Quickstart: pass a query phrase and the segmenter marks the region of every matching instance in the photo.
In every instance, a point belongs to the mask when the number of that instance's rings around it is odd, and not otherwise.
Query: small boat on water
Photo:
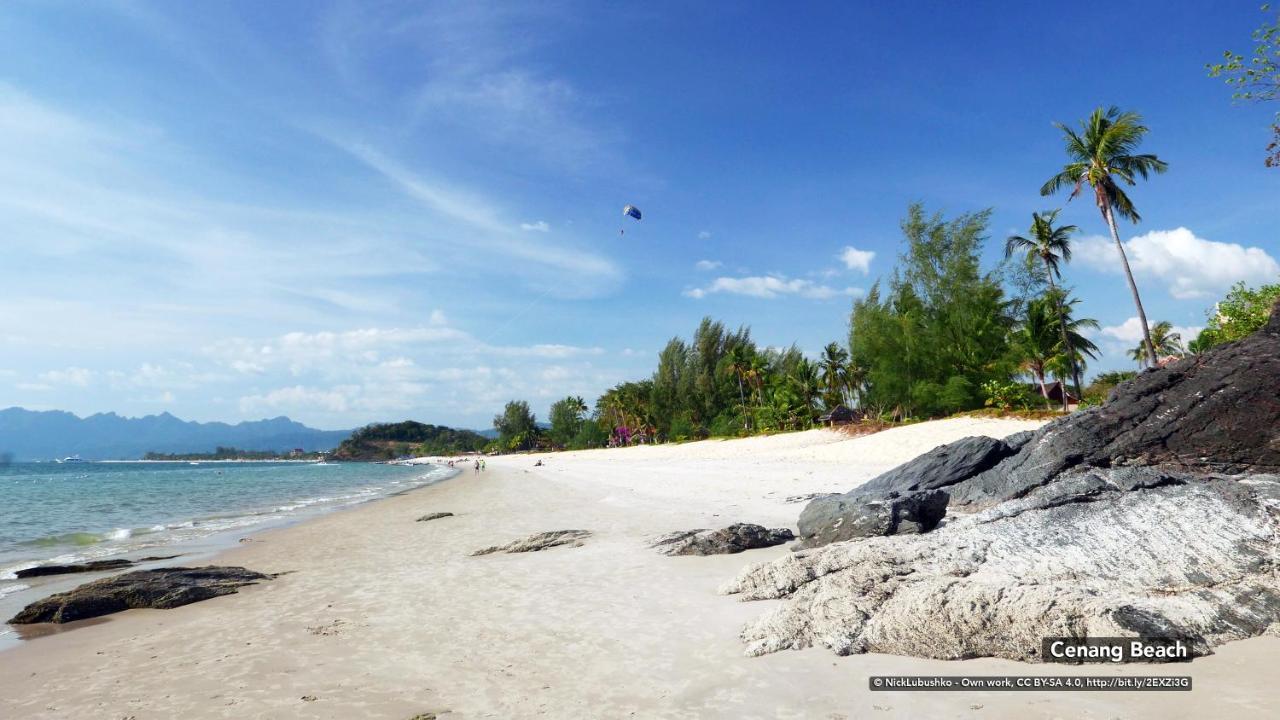
[[[56,462],[63,463],[81,463],[85,461],[78,455],[73,455],[62,458]]]

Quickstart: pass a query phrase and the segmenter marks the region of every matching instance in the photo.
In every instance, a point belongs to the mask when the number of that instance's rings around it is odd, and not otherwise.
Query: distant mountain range
[[[234,424],[215,422],[204,423],[183,421],[168,413],[128,419],[113,413],[101,413],[82,418],[65,411],[32,411],[16,407],[0,410],[0,456],[8,456],[17,461],[46,460],[78,454],[86,460],[117,459],[140,459],[146,452],[175,453],[213,452],[219,446],[250,450],[287,451],[298,447],[306,451],[331,450],[351,435],[351,431],[328,431],[311,428],[284,417]]]

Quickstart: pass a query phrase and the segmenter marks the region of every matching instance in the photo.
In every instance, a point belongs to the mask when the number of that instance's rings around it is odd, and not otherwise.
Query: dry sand
[[[255,537],[216,561],[287,575],[234,595],[167,611],[130,611],[0,653],[0,718],[407,718],[432,711],[449,720],[469,718],[1115,718],[1276,717],[1280,685],[1274,681],[1280,638],[1262,638],[1229,645],[1189,665],[1063,667],[986,659],[952,662],[874,655],[836,657],[823,650],[789,651],[758,658],[745,658],[737,635],[742,624],[768,607],[716,594],[715,588],[748,563],[784,555],[784,546],[719,557],[665,557],[647,548],[647,539],[664,531],[745,522],[792,527],[802,506],[786,497],[845,489],[939,444],[972,434],[1003,436],[1036,423],[967,419],[926,423],[850,440],[827,430],[745,440],[548,455],[537,469],[531,456],[491,458],[484,474],[465,473],[441,484]],[[872,674],[1193,675],[1196,689],[1189,693],[1117,692],[868,692]],[[585,544],[520,555],[469,556],[470,551],[542,531],[573,528],[595,531]],[[452,511],[456,516],[419,524],[414,518],[433,511]]]

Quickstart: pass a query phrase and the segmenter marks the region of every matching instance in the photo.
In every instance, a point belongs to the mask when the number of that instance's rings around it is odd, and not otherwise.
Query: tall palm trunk
[[[1046,258],[1045,263],[1047,271],[1047,276],[1050,287],[1054,295],[1059,317],[1063,349],[1069,359],[1074,381],[1077,399],[1082,397],[1080,377],[1074,350],[1070,347],[1065,319],[1065,314],[1061,296],[1057,291],[1053,278],[1052,270]],[[1064,384],[1062,401],[1064,414],[1069,412],[1069,404]]]
[[[1037,367],[1034,372],[1040,386],[1041,392],[1046,404],[1046,408],[1047,410],[1051,408],[1050,398],[1045,381],[1045,376],[1043,370]]]
[[[740,405],[742,408],[744,424],[744,432],[749,432],[748,421],[748,415],[746,406],[742,375],[737,373],[738,386],[740,397]]]
[[[1158,363],[1147,320],[1136,283],[1130,268],[1117,228],[1109,199],[1104,196],[1098,201],[1120,256],[1125,274],[1137,311],[1143,334],[1143,344],[1146,350],[1150,367],[1156,367]]]

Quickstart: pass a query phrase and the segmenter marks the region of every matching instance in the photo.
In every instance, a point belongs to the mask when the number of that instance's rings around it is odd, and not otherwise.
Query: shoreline
[[[991,659],[944,661],[881,655],[836,656],[818,648],[747,658],[737,633],[772,605],[717,594],[717,588],[749,564],[787,556],[786,546],[708,557],[666,557],[647,547],[660,532],[741,522],[793,527],[806,493],[845,490],[930,447],[979,431],[1015,432],[1026,424],[994,421],[913,426],[851,439],[823,431],[707,443],[489,458],[488,469],[254,535],[256,540],[219,553],[213,561],[284,575],[231,595],[170,610],[128,611],[0,654],[0,714],[9,717],[359,717],[402,719],[432,711],[454,720],[484,717],[942,717],[1010,718],[1071,716],[1145,718],[1262,716],[1280,697],[1268,679],[1280,638],[1263,637],[1230,644],[1188,665],[1056,666]],[[871,675],[1194,675],[1192,693],[870,692],[867,678]],[[594,531],[584,545],[516,555],[469,556],[473,550],[538,532],[571,528]],[[456,516],[419,524],[415,518],[432,511],[453,511]]]
[[[350,511],[372,503],[426,487],[456,477],[460,471],[456,468],[447,468],[444,463],[423,462],[416,465],[426,471],[416,479],[422,481],[438,468],[442,476],[409,487],[345,504],[324,505],[318,503],[297,508],[292,515],[272,518],[259,511],[246,511],[243,517],[263,516],[263,520],[246,526],[220,529],[201,536],[182,538],[157,537],[158,542],[111,550],[93,555],[92,560],[131,559],[137,564],[123,570],[61,574],[22,579],[12,578],[5,581],[11,583],[0,596],[0,655],[21,647],[32,638],[74,629],[36,630],[2,623],[29,603],[92,581],[134,570],[149,569],[166,566],[206,564],[214,562],[223,553],[233,550],[242,544],[254,542],[257,535],[308,522],[332,513]],[[11,571],[21,566],[34,567],[45,564],[53,564],[77,551],[61,547],[58,555],[30,562],[21,562],[6,569]],[[137,562],[142,557],[170,555],[179,555],[172,559]],[[86,562],[85,556],[80,559],[66,559],[68,563]],[[80,553],[88,552],[94,545],[81,548]]]

